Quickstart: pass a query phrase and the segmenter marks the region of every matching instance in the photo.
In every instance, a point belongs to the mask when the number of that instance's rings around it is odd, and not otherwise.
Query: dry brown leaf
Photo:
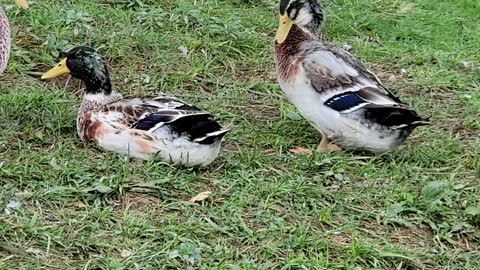
[[[404,13],[403,14],[410,12],[416,5],[415,3],[407,2],[408,3],[403,3],[400,7],[400,13]]]
[[[297,148],[293,148],[289,150],[292,153],[296,155],[300,155],[305,154],[311,155],[312,154],[312,150],[310,149],[299,147],[295,147]]]
[[[265,151],[264,149],[264,154],[268,156],[276,155],[276,150],[274,149],[266,149]]]
[[[73,204],[76,208],[85,208],[86,206],[83,202],[79,201],[78,201]]]
[[[204,191],[206,192],[202,192],[197,195],[189,200],[189,201],[193,203],[205,201],[212,193],[211,191]]]

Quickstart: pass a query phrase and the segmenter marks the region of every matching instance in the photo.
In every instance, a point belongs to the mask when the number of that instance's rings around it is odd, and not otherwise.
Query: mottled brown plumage
[[[94,143],[105,149],[130,157],[142,159],[157,158],[161,161],[177,165],[192,166],[205,166],[211,163],[219,154],[222,139],[228,130],[221,127],[212,115],[178,99],[164,96],[149,98],[122,98],[122,94],[113,91],[105,59],[92,48],[84,47],[77,47],[68,52],[66,58],[41,77],[45,79],[51,79],[66,73],[82,80],[85,85],[85,93],[77,115],[77,131],[81,141]]]
[[[346,51],[320,39],[316,36],[316,32],[320,27],[323,17],[322,7],[318,0],[282,0],[280,7],[280,21],[276,36],[276,60],[279,84],[286,95],[296,106],[304,117],[318,130],[322,133],[322,142],[317,150],[324,150],[329,149],[328,142],[332,140],[343,148],[350,149],[364,150],[380,153],[394,149],[403,143],[417,126],[428,124],[428,120],[418,116],[416,112],[401,101],[389,91],[371,71],[359,60]]]
[[[81,104],[77,114],[77,132],[82,142],[95,142],[96,135],[97,135],[101,126],[99,122],[94,116],[100,111],[104,110],[105,103],[103,102],[109,103],[121,98],[121,95],[113,95],[109,100],[105,101],[97,101],[88,99],[84,99]]]
[[[276,59],[276,63],[279,77],[285,80],[292,80],[298,71],[299,65],[302,65],[303,61],[302,57],[297,57],[297,53],[301,46],[303,42],[308,40],[312,37],[307,32],[303,31],[298,27],[294,25],[291,30],[291,34],[287,38],[285,42],[281,44],[275,43]]]
[[[11,41],[11,34],[10,25],[7,17],[0,2],[0,76],[6,68],[8,61],[10,53]],[[28,8],[28,4],[23,0],[15,0],[15,2],[24,8]]]
[[[0,74],[2,74],[6,67],[8,62],[10,51],[10,27],[8,19],[2,8],[1,4],[0,3]]]

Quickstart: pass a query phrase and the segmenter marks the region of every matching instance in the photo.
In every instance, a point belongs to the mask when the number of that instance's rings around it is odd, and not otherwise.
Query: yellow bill
[[[29,4],[24,0],[15,0],[16,3],[20,6],[25,9],[28,9],[29,8]]]
[[[289,18],[287,13],[285,13],[285,15],[280,16],[280,20],[278,29],[276,35],[275,39],[278,44],[282,44],[286,39],[287,38],[293,24],[292,20]]]
[[[41,79],[52,79],[65,74],[69,74],[70,72],[69,68],[67,66],[67,58],[65,58],[53,68],[48,71],[42,75]]]

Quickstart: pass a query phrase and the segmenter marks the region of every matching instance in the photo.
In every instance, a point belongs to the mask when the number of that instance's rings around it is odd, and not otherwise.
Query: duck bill
[[[53,68],[48,71],[42,75],[41,79],[45,80],[46,79],[52,79],[65,74],[70,74],[70,72],[71,72],[67,66],[67,58],[65,58]]]
[[[16,3],[21,7],[25,9],[28,9],[29,8],[29,4],[24,0],[15,0]]]
[[[280,16],[280,20],[278,29],[276,35],[275,39],[278,44],[282,44],[286,39],[293,25],[293,23],[291,19],[289,18],[287,13],[283,14],[285,15]]]

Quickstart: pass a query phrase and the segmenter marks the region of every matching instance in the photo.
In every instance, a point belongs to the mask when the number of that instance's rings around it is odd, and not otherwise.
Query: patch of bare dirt
[[[467,251],[473,251],[480,252],[480,238],[475,238],[468,235],[466,235],[460,234],[462,235],[457,235],[454,240],[455,241],[454,245],[455,247],[459,247],[464,250]]]
[[[434,240],[434,236],[432,232],[429,227],[423,226],[413,226],[411,227],[396,227],[392,230],[387,233],[387,236],[395,243],[414,249],[421,249],[430,247],[435,246]]]
[[[240,153],[241,151],[239,145],[229,143],[225,143],[222,148],[223,153],[224,152],[236,154],[234,153]]]
[[[417,97],[418,93],[416,89],[414,84],[408,78],[405,72],[402,68],[394,66],[389,66],[381,64],[371,64],[370,67],[371,71],[380,79],[385,86],[391,90],[394,94],[399,95],[405,96],[410,98]]]
[[[401,245],[407,247],[411,249],[418,249],[430,247],[435,246],[434,235],[430,228],[426,226],[414,226],[416,225],[408,226],[393,226],[379,224],[375,222],[362,222],[361,225],[365,230],[371,238],[372,240],[379,239],[389,239],[393,243]]]
[[[332,243],[336,246],[341,247],[350,247],[352,243],[352,239],[351,236],[348,235],[343,233],[335,233],[337,234],[333,234],[330,239]]]
[[[396,226],[394,227],[390,226],[386,226],[372,222],[362,222],[362,227],[365,228],[368,233],[368,237],[372,240],[381,239],[387,239],[391,242],[398,245],[404,246],[410,249],[414,249],[418,250],[425,249],[431,249],[439,245],[438,240],[435,239],[435,235],[431,228],[426,225]],[[447,243],[445,240],[442,244],[451,245],[456,248],[466,251],[480,251],[480,243],[478,240],[466,235],[457,235],[453,240]]]
[[[428,99],[432,101],[427,104],[430,111],[438,112],[432,117],[432,122],[434,122],[436,127],[438,127],[444,130],[450,134],[454,134],[463,140],[475,140],[478,136],[478,130],[471,128],[465,126],[463,122],[466,117],[463,103],[456,93],[452,91],[435,91],[430,93]]]
[[[128,209],[129,211],[141,216],[144,215],[153,209],[161,215],[161,211],[158,207],[160,203],[160,199],[152,195],[144,193],[126,193],[118,200],[114,202],[115,207],[124,211]]]
[[[268,82],[271,83],[276,83],[275,66],[263,67],[237,66],[233,67],[228,67],[227,65],[226,69],[227,67],[231,71],[233,79],[237,80],[246,81],[258,81],[264,83]]]
[[[253,97],[247,101],[246,108],[249,113],[255,117],[255,119],[265,120],[269,120],[280,117],[280,113],[279,108],[276,107],[272,105],[265,99],[257,99]]]

